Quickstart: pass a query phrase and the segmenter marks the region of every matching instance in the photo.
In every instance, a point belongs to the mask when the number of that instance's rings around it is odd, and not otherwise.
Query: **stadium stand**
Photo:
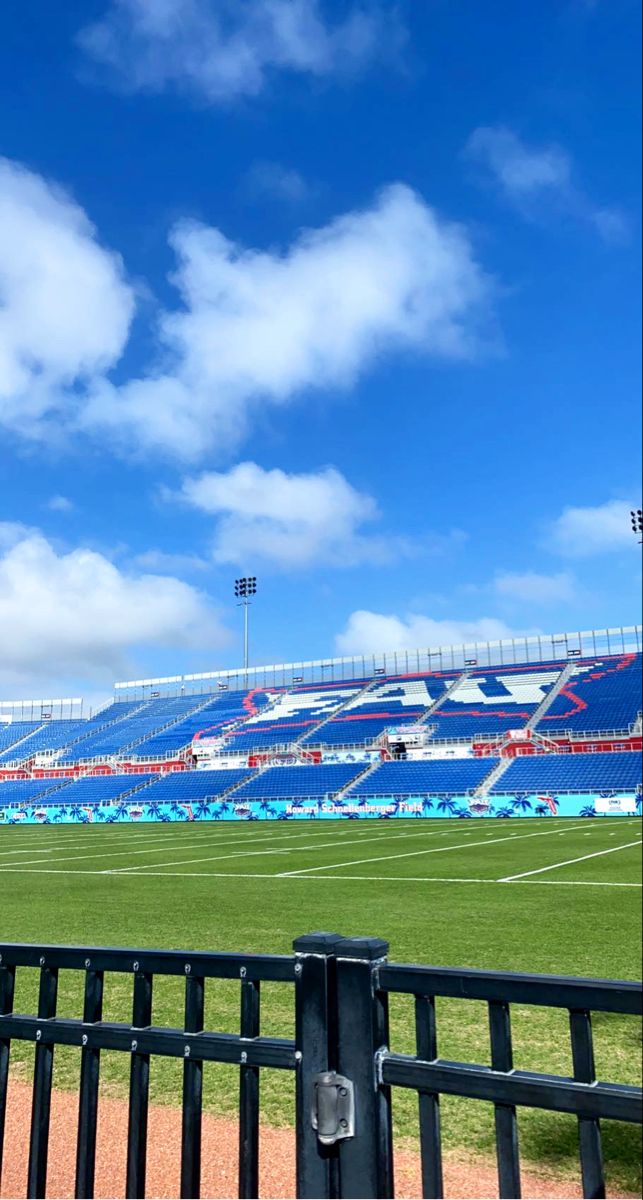
[[[559,679],[565,663],[558,663],[536,668],[510,668],[499,671],[474,672],[460,681],[427,723],[434,728],[434,737],[442,739],[471,739],[480,736],[499,735],[511,729],[522,728],[528,723]]]
[[[464,795],[475,790],[498,763],[498,759],[487,758],[481,759],[433,760],[418,762],[384,762],[357,783],[347,794],[351,797],[414,796],[448,794]]]
[[[180,720],[189,713],[205,704],[204,697],[196,698],[191,696],[151,700],[135,709],[126,720],[116,720],[81,741],[67,747],[59,758],[59,762],[79,762],[113,757],[146,737]]]
[[[93,804],[103,802],[116,802],[123,796],[144,787],[157,777],[149,774],[120,775],[85,777],[71,782],[54,793],[56,802],[64,805],[87,804]]]
[[[4,755],[0,756],[0,761],[23,761],[38,754],[57,751],[84,733],[86,722],[82,720],[54,720],[41,725],[35,728],[32,733],[11,750],[6,751]]]
[[[50,791],[46,804],[75,805],[112,804],[133,793],[150,803],[192,804],[233,793],[234,800],[329,797],[345,791],[352,797],[463,795],[484,787],[508,746],[506,731],[530,728],[523,738],[547,753],[519,756],[489,784],[494,794],[547,791],[578,793],[637,789],[641,776],[640,735],[620,748],[641,710],[641,655],[632,653],[592,659],[449,671],[293,686],[274,686],[191,695],[116,701],[90,719],[18,721],[0,725],[0,806],[27,804]],[[51,765],[75,775],[88,763],[116,765],[120,761],[123,774],[2,782],[3,774],[47,772]],[[377,747],[383,757],[396,754],[394,728],[420,724],[407,758],[370,765],[360,748]],[[202,740],[205,748],[197,769],[153,775],[157,764],[184,756]],[[301,749],[288,750],[284,765],[271,764],[258,771],[247,766],[249,752],[259,752],[255,767],[272,758],[275,747],[292,747],[296,742]],[[473,744],[476,757],[449,758],[448,743],[460,740]],[[446,757],[413,760],[413,747],[428,741]],[[575,738],[597,738],[596,753],[570,753]],[[135,760],[148,774],[130,773]]]
[[[42,722],[13,722],[5,728],[0,728],[0,734],[5,736],[7,746],[12,747],[0,755],[0,763],[20,762],[42,753],[52,754],[107,728],[117,721],[124,720],[134,711],[141,707],[140,702],[115,702],[92,717],[87,719],[62,720],[58,719]],[[0,748],[5,744],[0,736]]]
[[[252,773],[245,769],[174,772],[157,779],[141,792],[140,798],[147,803],[166,801],[186,802],[217,798],[249,777]]]
[[[578,665],[537,725],[538,731],[550,735],[556,731],[570,731],[574,733],[594,733],[602,730],[628,732],[641,709],[641,680],[642,654],[630,654],[611,659],[586,662]]]
[[[535,755],[517,757],[491,788],[490,793],[505,794],[520,792],[534,793],[544,789],[560,793],[611,790],[635,790],[641,786],[642,768],[642,752],[628,752]]]
[[[299,688],[283,693],[267,713],[252,717],[238,730],[231,734],[229,745],[233,752],[264,749],[274,746],[296,742],[318,727],[320,723],[330,717],[349,700],[363,692],[366,686],[365,682],[327,685],[318,685]]]
[[[254,715],[254,710],[260,710],[266,707],[270,698],[268,692],[258,691],[249,693],[245,691],[238,691],[216,697],[196,712],[191,713],[161,733],[155,733],[138,744],[133,754],[137,758],[162,758],[174,755],[191,743],[196,735],[212,736],[222,735],[231,724]]]
[[[332,797],[348,786],[350,782],[365,770],[365,764],[338,764],[330,765],[269,768],[249,780],[234,792],[234,799],[289,798],[322,798],[326,796]]]
[[[345,746],[370,743],[380,736],[388,726],[414,723],[424,718],[436,702],[442,699],[449,686],[459,677],[459,672],[451,675],[431,675],[394,679],[381,683],[373,684],[350,702],[341,713],[302,739],[304,744],[322,744],[330,746]]]
[[[36,780],[29,779],[25,780],[5,781],[0,782],[0,808],[12,805],[20,805],[27,804],[55,788],[58,790],[58,785],[67,783],[67,779],[48,779]]]
[[[21,753],[17,748],[21,743],[35,733],[42,726],[42,722],[33,722],[16,721],[0,725],[0,761],[11,759],[12,754]]]

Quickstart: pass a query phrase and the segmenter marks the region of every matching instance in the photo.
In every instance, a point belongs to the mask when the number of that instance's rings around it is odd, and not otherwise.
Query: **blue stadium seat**
[[[501,735],[511,729],[523,728],[560,678],[563,662],[545,665],[503,668],[493,671],[473,672],[463,679],[427,723],[434,730],[433,737],[437,739],[474,739],[479,736]]]
[[[148,803],[156,803],[161,801],[184,802],[213,799],[220,796],[236,785],[249,777],[251,773],[244,769],[237,770],[201,770],[181,772],[172,772],[158,778],[141,793],[141,799]]]
[[[313,685],[297,688],[282,693],[277,701],[265,712],[253,717],[230,736],[229,748],[233,753],[289,744],[299,740],[335,712],[351,698],[359,695],[366,686],[364,682],[337,684]]]
[[[574,733],[607,731],[627,732],[643,707],[641,680],[642,654],[631,654],[579,664],[551,706],[538,723],[537,730],[546,735],[568,730]]]
[[[260,691],[237,691],[216,696],[204,707],[198,711],[187,716],[161,733],[154,733],[136,746],[132,753],[132,757],[140,758],[155,758],[159,759],[172,757],[190,744],[196,735],[215,737],[223,735],[228,727],[238,721],[249,717],[253,711],[265,708],[269,701],[269,693]]]
[[[0,781],[0,809],[8,806],[19,805],[25,805],[49,792],[53,794],[52,789],[56,789],[56,794],[68,781],[64,779],[55,779],[34,780]]]
[[[184,696],[149,701],[142,705],[137,705],[131,715],[126,715],[125,719],[117,720],[80,741],[68,747],[60,757],[58,762],[80,762],[112,757],[123,751],[146,736],[173,724],[204,703],[204,697]]]
[[[364,764],[335,764],[329,765],[286,767],[273,767],[257,774],[234,792],[234,800],[249,799],[285,799],[333,796],[344,788],[366,768]]]
[[[385,762],[359,782],[350,791],[350,797],[369,797],[438,795],[442,794],[463,795],[475,790],[498,763],[498,759],[486,757],[482,758],[439,760]]]
[[[563,793],[568,792],[598,792],[606,790],[619,790],[632,791],[641,786],[642,770],[642,754],[634,751],[607,753],[576,753],[521,756],[515,759],[490,790],[496,794],[508,794],[520,792],[535,793],[543,790]]]
[[[408,724],[421,720],[459,674],[448,675],[438,674],[391,679],[371,684],[368,690],[358,695],[334,718],[302,739],[304,744],[336,746],[364,745],[371,743],[389,727]]]

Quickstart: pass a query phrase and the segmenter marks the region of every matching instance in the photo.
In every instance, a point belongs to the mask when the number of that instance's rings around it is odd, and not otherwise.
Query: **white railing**
[[[318,682],[363,682],[401,675],[461,671],[472,668],[496,668],[521,664],[564,663],[568,661],[639,652],[643,643],[643,629],[640,624],[606,629],[572,632],[399,651],[243,668],[116,682],[116,692],[136,696],[160,689],[167,695],[210,692],[218,687],[227,690],[241,690],[248,687],[292,687]]]

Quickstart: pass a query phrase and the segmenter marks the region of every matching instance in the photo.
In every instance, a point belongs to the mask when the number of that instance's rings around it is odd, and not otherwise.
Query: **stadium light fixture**
[[[639,509],[635,510],[631,510],[631,518],[632,530],[636,536],[643,534],[643,510]]]
[[[246,683],[249,663],[249,627],[248,612],[252,599],[257,594],[257,577],[242,577],[235,580],[234,589],[234,593],[238,603],[238,607],[243,607],[244,611],[244,669],[246,673]]]

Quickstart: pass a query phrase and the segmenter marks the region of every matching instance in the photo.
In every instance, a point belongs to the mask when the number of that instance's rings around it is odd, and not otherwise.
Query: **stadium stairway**
[[[432,705],[422,718],[418,720],[417,724],[426,727],[430,722],[431,717],[435,714],[455,690],[470,676],[471,672],[467,670],[456,677],[445,691]],[[431,736],[434,731],[429,731]]]
[[[577,664],[571,660],[562,670],[558,680],[554,683],[545,697],[539,706],[528,721],[525,727],[527,729],[535,729],[537,724],[543,716],[549,709],[559,695],[562,689],[568,681],[573,673]]]
[[[369,763],[367,767],[358,775],[343,789],[335,795],[335,802],[342,802],[358,784],[379,768],[381,764],[381,760],[376,760],[375,762]]]
[[[502,777],[514,760],[511,756],[501,759],[491,771],[474,790],[473,797],[485,797],[498,780]]]

